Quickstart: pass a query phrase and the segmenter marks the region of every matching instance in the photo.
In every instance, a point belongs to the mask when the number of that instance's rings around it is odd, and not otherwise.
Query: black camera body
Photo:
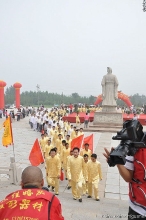
[[[112,167],[116,165],[116,164],[120,164],[124,165],[126,161],[125,157],[128,155],[129,156],[134,156],[134,155],[138,149],[139,148],[144,148],[146,147],[145,142],[146,144],[146,133],[143,132],[143,127],[138,120],[128,120],[123,123],[123,128],[121,131],[117,132],[117,135],[112,137],[113,140],[121,140],[120,144],[111,152],[108,161],[109,166]]]

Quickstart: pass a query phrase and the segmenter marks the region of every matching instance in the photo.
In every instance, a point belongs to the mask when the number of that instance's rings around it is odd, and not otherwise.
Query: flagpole
[[[14,143],[12,144],[13,146],[13,150],[14,160],[15,158],[15,154],[14,147]]]
[[[81,145],[81,149],[82,151],[83,147],[84,135],[83,136]]]

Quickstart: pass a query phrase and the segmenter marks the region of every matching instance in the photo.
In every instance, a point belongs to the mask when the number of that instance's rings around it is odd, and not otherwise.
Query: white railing
[[[10,157],[10,166],[8,167],[0,167],[0,183],[1,187],[3,184],[4,186],[12,184],[17,185],[19,185],[21,180],[21,176],[22,170],[21,168],[17,168],[16,165],[14,157]]]

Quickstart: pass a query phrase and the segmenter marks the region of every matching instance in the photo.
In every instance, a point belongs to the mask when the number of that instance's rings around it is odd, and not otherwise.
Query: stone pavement
[[[128,190],[127,182],[126,184],[119,175],[118,171],[116,167],[108,167],[105,159],[102,153],[104,152],[104,147],[111,148],[111,146],[115,147],[118,145],[118,141],[113,141],[111,137],[115,134],[109,133],[94,133],[94,152],[98,154],[98,159],[101,163],[102,170],[103,174],[103,179],[104,180],[100,181],[99,188],[100,202],[98,202],[93,199],[87,199],[87,197],[83,195],[83,202],[81,203],[72,199],[71,190],[67,190],[67,181],[60,182],[60,195],[58,196],[60,200],[62,205],[63,215],[67,220],[71,219],[72,220],[103,219],[110,218],[108,219],[118,218],[123,219],[127,219],[128,205],[128,198],[127,194]],[[34,131],[29,128],[28,117],[18,122],[16,121],[12,123],[14,142],[15,159],[16,161],[17,167],[21,167],[23,169],[30,164],[28,157],[33,144],[36,138],[40,138],[40,133]],[[1,145],[0,156],[0,167],[5,166],[9,166],[10,162],[10,156],[13,156],[13,149],[10,145],[7,149]],[[20,186],[10,185],[6,185],[4,186],[0,185],[0,200],[2,200],[7,194],[16,190],[20,188]],[[8,175],[1,175],[0,178],[1,181],[6,181]],[[42,170],[45,178],[45,170],[44,164],[39,166]],[[3,130],[0,130],[0,141],[2,136]],[[86,132],[85,135],[86,137],[92,133]],[[0,120],[0,126],[2,123],[3,119]]]

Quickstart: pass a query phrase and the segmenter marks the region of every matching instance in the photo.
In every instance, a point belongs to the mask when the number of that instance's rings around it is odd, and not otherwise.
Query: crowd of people
[[[92,198],[92,188],[94,188],[94,196],[96,201],[99,201],[98,186],[99,181],[102,177],[100,162],[97,161],[97,155],[89,150],[89,145],[87,142],[80,151],[81,146],[75,146],[72,150],[71,145],[71,141],[79,136],[84,134],[83,128],[78,128],[74,126],[67,121],[63,121],[62,117],[65,113],[63,109],[58,109],[54,108],[49,113],[48,111],[38,110],[37,112],[30,116],[30,125],[32,129],[39,131],[43,131],[39,142],[42,150],[45,161],[47,186],[53,190],[57,196],[59,193],[59,186],[61,174],[62,169],[64,173],[65,179],[69,181],[67,187],[68,191],[71,187],[72,191],[73,199],[82,202],[82,195],[88,194],[88,198]]]

